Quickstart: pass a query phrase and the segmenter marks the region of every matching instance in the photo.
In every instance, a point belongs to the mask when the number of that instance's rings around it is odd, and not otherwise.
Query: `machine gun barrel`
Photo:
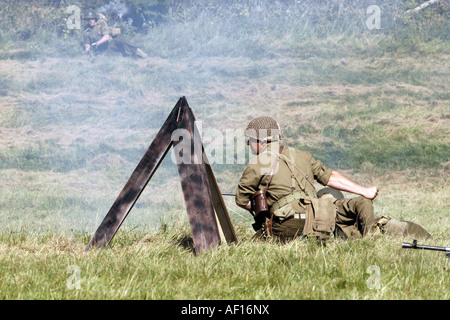
[[[412,244],[410,243],[402,243],[402,248],[421,249],[427,250],[442,251],[446,252],[446,257],[449,258],[450,258],[450,247],[429,246],[427,245],[418,245],[417,243],[417,239],[414,239]]]

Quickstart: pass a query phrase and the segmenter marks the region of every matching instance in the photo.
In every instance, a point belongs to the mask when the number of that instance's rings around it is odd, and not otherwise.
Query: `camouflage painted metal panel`
[[[195,118],[185,99],[183,99],[182,104],[179,127],[185,129],[183,140],[189,137],[187,145],[185,140],[183,152],[188,152],[189,157],[183,158],[180,162],[180,153],[174,152],[177,159],[177,165],[184,197],[194,244],[197,253],[205,252],[211,247],[215,247],[220,245],[221,241],[213,204],[211,198],[210,186],[203,156],[201,139],[195,125]],[[182,141],[173,141],[174,150]]]
[[[181,99],[173,109],[136,168],[122,190],[102,222],[93,236],[85,250],[87,250],[91,247],[103,247],[108,245],[132,208],[147,184],[164,158],[172,144],[171,136],[172,132],[176,129],[178,110],[181,105]]]
[[[195,126],[195,118],[184,97],[182,97],[175,106],[162,127],[104,219],[86,248],[106,246],[110,242],[130,211],[172,145],[176,146],[182,141],[172,141],[172,133],[177,129],[183,129],[190,137],[190,144],[187,149],[190,153],[190,161],[184,162],[180,160],[180,154],[175,153],[179,174],[195,248],[198,254],[221,244],[220,235],[215,214],[217,213],[221,228],[227,242],[236,242],[237,238],[210,166],[204,160],[203,146]],[[196,154],[195,150],[201,150],[200,154]]]
[[[205,164],[210,185],[211,197],[220,226],[223,234],[227,243],[238,242],[238,239],[226,208],[226,206],[214,175],[212,169],[207,160],[205,154]]]

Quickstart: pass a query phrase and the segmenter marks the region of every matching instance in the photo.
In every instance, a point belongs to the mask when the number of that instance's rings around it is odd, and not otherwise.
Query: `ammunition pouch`
[[[270,211],[273,214],[281,221],[289,218],[297,213],[301,213],[304,211],[304,207],[300,206],[299,202],[294,200],[299,200],[305,198],[306,194],[302,191],[298,191],[288,195],[282,198],[277,201],[271,206]],[[290,207],[286,208],[287,205],[290,205]]]
[[[265,190],[257,190],[250,198],[252,211],[256,212],[255,213],[255,217],[261,214],[266,214],[269,212],[269,208],[267,202],[266,194]]]
[[[255,223],[252,225],[254,230],[257,231],[262,228],[263,225],[265,224],[266,218],[269,214],[269,208],[267,204],[267,201],[266,194],[265,190],[258,190],[250,197],[251,205],[251,209],[254,213],[254,215]]]
[[[324,241],[329,239],[331,233],[335,230],[336,208],[334,203],[336,199],[330,195],[325,195],[320,198],[307,197],[302,200],[306,207],[306,218],[305,225],[303,231],[303,235],[307,236],[312,235],[319,239]]]

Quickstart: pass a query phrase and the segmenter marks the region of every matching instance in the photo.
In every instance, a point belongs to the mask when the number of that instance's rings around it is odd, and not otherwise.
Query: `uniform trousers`
[[[352,198],[340,200],[336,200],[335,204],[336,206],[336,235],[342,238],[352,238],[364,236],[374,233],[377,227],[377,222],[382,218],[374,214],[374,211],[372,201],[363,197]],[[285,240],[294,238],[302,235],[303,228],[305,224],[305,220],[300,218],[300,214],[281,221],[275,217],[273,218],[272,229],[273,236]]]

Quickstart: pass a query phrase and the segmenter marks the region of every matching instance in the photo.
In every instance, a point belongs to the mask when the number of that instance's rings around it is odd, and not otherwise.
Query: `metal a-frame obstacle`
[[[238,241],[223,199],[211,167],[203,151],[203,144],[195,125],[195,117],[185,97],[181,97],[173,109],[134,171],[90,241],[85,250],[87,251],[93,247],[104,247],[108,245],[133,207],[142,192],[171,147],[176,147],[182,141],[172,141],[172,133],[178,129],[185,129],[190,135],[190,161],[183,161],[179,154],[175,153],[176,160],[193,240],[196,253],[202,253],[213,247],[221,245],[221,232],[225,240],[229,243]],[[195,152],[199,146],[201,151],[200,158]],[[182,156],[185,160],[186,154]]]

